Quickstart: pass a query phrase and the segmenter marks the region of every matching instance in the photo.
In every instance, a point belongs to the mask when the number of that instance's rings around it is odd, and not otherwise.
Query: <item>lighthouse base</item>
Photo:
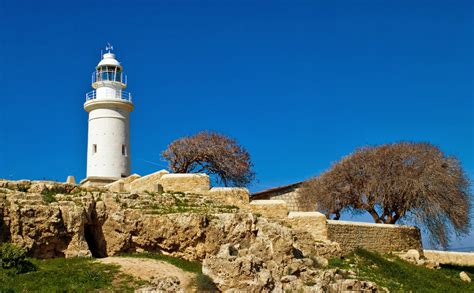
[[[108,184],[116,181],[122,178],[108,177],[91,176],[81,180],[80,185],[86,187],[92,186],[95,187],[99,187],[104,186]]]

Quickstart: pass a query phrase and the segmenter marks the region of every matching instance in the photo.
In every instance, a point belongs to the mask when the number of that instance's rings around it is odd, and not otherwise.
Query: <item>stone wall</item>
[[[429,260],[441,264],[446,264],[464,266],[474,266],[474,252],[457,252],[445,251],[427,250],[423,251],[425,257]]]
[[[328,220],[328,239],[339,243],[344,253],[348,253],[358,247],[382,253],[387,253],[397,251],[406,251],[410,249],[422,250],[421,237],[419,229],[415,227],[395,225],[383,224],[362,223],[358,222],[340,221]]]

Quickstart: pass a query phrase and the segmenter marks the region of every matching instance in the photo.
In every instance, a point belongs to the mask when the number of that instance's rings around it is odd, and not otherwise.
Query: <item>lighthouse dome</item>
[[[103,59],[98,63],[97,67],[108,65],[111,66],[116,66],[121,67],[120,63],[119,61],[115,59],[115,54],[108,52],[110,53],[107,53],[103,54]]]

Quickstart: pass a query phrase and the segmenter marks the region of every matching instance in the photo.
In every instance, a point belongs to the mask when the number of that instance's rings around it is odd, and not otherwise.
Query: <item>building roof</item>
[[[268,194],[271,193],[281,191],[283,191],[287,189],[290,189],[299,187],[303,182],[304,181],[299,181],[301,182],[298,182],[282,186],[272,188],[263,190],[252,194],[250,195],[251,199],[257,199],[263,197]]]

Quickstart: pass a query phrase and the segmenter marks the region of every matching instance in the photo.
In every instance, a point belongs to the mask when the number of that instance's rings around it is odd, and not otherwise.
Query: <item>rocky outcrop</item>
[[[117,193],[96,189],[84,189],[70,184],[24,181],[20,182],[0,181],[0,224],[2,228],[1,239],[10,241],[27,249],[31,256],[40,258],[86,256],[105,257],[124,252],[144,251],[157,252],[203,263],[203,272],[212,278],[220,290],[232,292],[249,291],[254,292],[281,292],[285,290],[303,289],[309,292],[325,292],[342,288],[376,288],[370,284],[353,282],[348,286],[342,273],[325,269],[328,263],[327,258],[339,255],[341,251],[338,244],[330,241],[316,241],[312,234],[291,227],[287,224],[260,216],[216,200],[205,195],[176,193]],[[163,281],[156,288],[173,287],[173,282]]]

